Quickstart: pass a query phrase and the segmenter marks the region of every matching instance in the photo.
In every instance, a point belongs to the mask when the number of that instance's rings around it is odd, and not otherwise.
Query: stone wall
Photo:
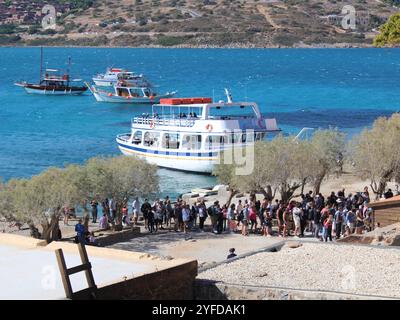
[[[99,245],[103,247],[111,245],[122,242],[126,242],[132,239],[141,235],[140,232],[140,228],[138,227],[133,227],[131,228],[116,232],[108,230],[106,231],[95,231],[96,240]]]
[[[259,287],[253,286],[248,286],[229,284],[207,280],[196,280],[194,288],[194,295],[196,300],[387,300],[392,298],[375,296],[348,294],[339,292],[318,291],[312,290],[302,290],[287,288]]]

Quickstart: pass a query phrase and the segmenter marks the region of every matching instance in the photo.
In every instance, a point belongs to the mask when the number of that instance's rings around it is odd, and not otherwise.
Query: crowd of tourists
[[[169,197],[151,203],[146,198],[142,204],[138,197],[130,204],[126,201],[122,209],[122,225],[127,226],[135,226],[142,223],[149,233],[155,233],[161,230],[167,230],[186,233],[195,231],[202,232],[208,231],[216,234],[231,233],[239,233],[245,236],[256,234],[269,237],[275,236],[284,237],[292,236],[297,237],[315,237],[322,241],[329,241],[353,234],[360,234],[374,229],[375,223],[373,210],[368,206],[370,202],[370,194],[367,186],[363,191],[353,194],[346,194],[345,190],[333,192],[325,198],[321,193],[315,194],[311,191],[288,203],[278,200],[270,200],[266,198],[262,201],[254,199],[239,200],[229,205],[221,205],[219,201],[215,201],[210,207],[203,201],[190,205],[181,199],[173,203]],[[117,214],[117,203],[112,199],[106,199],[101,203],[103,214],[99,222],[100,229],[107,229],[110,223],[115,221]],[[97,223],[98,208],[99,203],[92,201],[92,222]],[[386,198],[393,197],[393,192],[389,189],[385,194]]]

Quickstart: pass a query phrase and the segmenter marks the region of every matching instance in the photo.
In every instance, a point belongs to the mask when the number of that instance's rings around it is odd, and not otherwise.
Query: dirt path
[[[257,5],[257,10],[264,16],[266,20],[270,25],[276,29],[278,29],[282,28],[281,26],[276,23],[275,23],[270,14],[269,9],[268,7],[261,5]]]

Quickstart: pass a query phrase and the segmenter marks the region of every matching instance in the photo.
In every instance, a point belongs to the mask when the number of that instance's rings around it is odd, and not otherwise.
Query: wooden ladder
[[[96,299],[97,287],[95,283],[92,271],[92,266],[89,261],[86,249],[84,244],[80,243],[78,245],[79,254],[82,262],[82,264],[68,269],[67,267],[62,249],[58,249],[55,251],[60,272],[66,296],[69,299],[83,299],[85,300]],[[86,279],[89,287],[80,291],[73,292],[71,284],[70,275],[85,271]]]

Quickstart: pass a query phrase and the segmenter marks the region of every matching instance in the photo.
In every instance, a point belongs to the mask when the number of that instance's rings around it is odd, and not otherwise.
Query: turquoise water
[[[276,117],[281,128],[290,133],[298,132],[302,127],[338,127],[352,135],[371,124],[376,117],[400,110],[399,86],[400,74],[400,50],[358,49],[247,49],[234,50],[222,49],[105,49],[83,48],[45,48],[44,53],[47,66],[53,68],[65,68],[68,55],[73,58],[72,72],[74,77],[89,80],[98,72],[102,72],[110,65],[125,67],[146,75],[164,91],[178,90],[181,96],[213,96],[217,100],[224,99],[223,90],[226,86],[231,89],[235,100],[250,100],[258,103],[265,114]],[[45,97],[26,94],[21,88],[13,86],[14,81],[23,79],[37,81],[39,69],[40,48],[0,48],[0,135],[1,139],[0,160],[0,177],[6,178],[31,176],[50,166],[60,166],[67,163],[81,163],[92,156],[119,154],[115,141],[115,135],[129,131],[129,123],[132,116],[148,111],[147,106],[132,106],[98,103],[90,94],[80,97]],[[175,195],[187,191],[194,187],[214,185],[214,178],[165,170],[160,170],[163,194]]]

